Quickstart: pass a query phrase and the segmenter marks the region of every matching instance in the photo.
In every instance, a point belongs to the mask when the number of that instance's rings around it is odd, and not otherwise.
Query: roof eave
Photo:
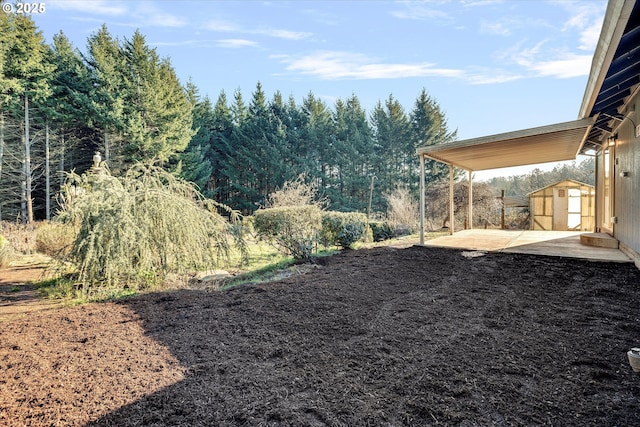
[[[618,46],[623,35],[632,11],[635,4],[635,0],[611,0],[608,4],[601,33],[599,39],[593,58],[590,72],[580,109],[578,119],[585,118],[590,116],[601,87],[608,71]]]

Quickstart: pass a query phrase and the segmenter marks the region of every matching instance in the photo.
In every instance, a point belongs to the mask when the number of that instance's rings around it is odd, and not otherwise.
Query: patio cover
[[[416,154],[469,171],[475,171],[576,159],[594,122],[593,117],[578,120],[500,134],[458,141],[446,144],[419,147]]]
[[[425,158],[429,158],[449,165],[449,212],[449,218],[454,218],[454,205],[453,196],[454,178],[453,167],[459,167],[469,172],[468,221],[469,228],[473,228],[473,201],[472,171],[501,168],[576,159],[596,119],[590,117],[578,120],[495,135],[418,148],[417,153],[420,159],[420,243],[424,244],[425,188]],[[454,221],[449,222],[449,233],[454,234]]]

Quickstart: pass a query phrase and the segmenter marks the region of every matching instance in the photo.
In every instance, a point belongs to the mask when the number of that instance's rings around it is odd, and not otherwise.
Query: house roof
[[[599,150],[606,140],[626,118],[620,113],[632,94],[640,89],[640,5],[634,0],[609,0],[599,40],[593,59],[589,77],[578,117],[575,121],[443,144],[418,148],[417,153],[438,161],[468,170],[475,171],[575,159],[577,155]]]
[[[587,137],[582,151],[593,150],[597,151],[616,130],[618,126],[626,118],[621,114],[626,103],[633,93],[638,90],[640,83],[640,4],[636,4],[636,0],[609,0],[603,26],[593,59],[591,69],[580,110],[579,117],[596,117],[595,122]]]
[[[594,121],[590,118],[579,120],[477,138],[418,148],[417,154],[426,156],[432,159],[471,171],[475,171],[575,159]]]

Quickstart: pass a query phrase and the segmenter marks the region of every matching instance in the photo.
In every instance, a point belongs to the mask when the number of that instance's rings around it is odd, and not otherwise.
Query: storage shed
[[[528,194],[532,230],[577,231],[593,231],[595,224],[595,186],[568,179],[537,190]]]

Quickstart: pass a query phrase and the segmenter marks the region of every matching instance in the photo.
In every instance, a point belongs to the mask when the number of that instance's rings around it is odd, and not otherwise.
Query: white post
[[[454,230],[454,225],[455,221],[454,212],[454,167],[451,163],[449,166],[449,179],[450,183],[449,187],[450,199],[450,215],[449,234],[453,236]]]
[[[468,225],[469,229],[473,229],[473,198],[472,175],[472,171],[468,169],[468,182],[469,180],[468,195],[469,200],[468,203]]]

